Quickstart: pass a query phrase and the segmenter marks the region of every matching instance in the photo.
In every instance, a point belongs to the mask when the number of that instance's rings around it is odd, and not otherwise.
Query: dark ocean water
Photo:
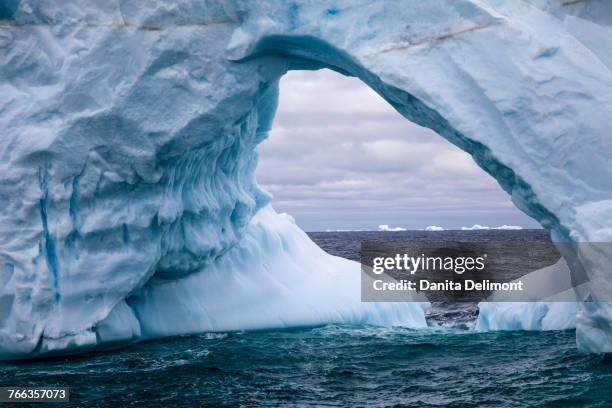
[[[612,407],[612,357],[582,354],[575,349],[574,331],[479,333],[469,330],[469,322],[476,318],[475,304],[442,305],[430,317],[431,327],[425,330],[332,325],[308,329],[200,335],[147,342],[112,352],[103,352],[75,357],[25,362],[0,362],[0,385],[39,386],[70,386],[71,402],[54,406],[82,406],[86,407],[155,406],[172,407],[195,406],[345,406],[452,407]],[[312,233],[313,239],[329,252],[356,260],[363,234],[369,234],[368,239],[430,239],[432,233]],[[524,240],[546,244],[548,237],[540,231],[437,232],[435,239]]]

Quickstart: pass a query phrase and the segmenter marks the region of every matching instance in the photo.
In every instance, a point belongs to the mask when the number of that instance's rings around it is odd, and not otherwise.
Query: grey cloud
[[[397,113],[390,105],[357,79],[344,77],[333,71],[291,72],[281,80],[280,104],[270,137],[259,146],[258,182],[274,196],[273,205],[277,210],[291,213],[305,230],[346,229],[376,229],[381,224],[417,229],[436,224],[448,229],[475,224],[499,225],[514,224],[533,228],[539,225],[515,208],[507,195],[494,180],[475,164],[469,156],[431,131],[408,121]]]

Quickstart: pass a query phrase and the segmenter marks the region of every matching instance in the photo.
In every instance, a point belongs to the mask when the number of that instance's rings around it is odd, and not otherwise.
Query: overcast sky
[[[537,223],[514,207],[508,196],[493,179],[475,164],[471,157],[430,130],[417,126],[404,118],[379,96],[357,79],[349,78],[328,70],[315,71],[292,71],[282,78],[280,86],[280,104],[270,137],[260,145],[260,156],[257,177],[259,183],[273,195],[273,205],[277,211],[291,214],[302,228],[308,231],[320,231],[328,229],[377,229],[381,223],[411,229],[422,229],[431,225],[454,229],[477,224],[495,226],[506,224],[527,227],[539,227]]]

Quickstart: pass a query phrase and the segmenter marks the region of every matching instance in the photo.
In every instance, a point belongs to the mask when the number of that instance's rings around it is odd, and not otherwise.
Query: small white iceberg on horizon
[[[477,224],[475,224],[471,227],[461,227],[461,230],[469,230],[467,231],[476,230],[489,230],[490,228],[490,227]]]
[[[390,232],[394,232],[407,231],[407,229],[406,228],[398,227],[390,227],[389,225],[383,224],[378,226],[379,231]]]
[[[461,227],[461,230],[465,231],[484,230],[520,230],[524,229],[520,226],[512,225],[506,225],[506,224],[499,226],[495,227],[491,227],[483,225],[477,224],[475,224],[471,227]]]
[[[513,225],[503,225],[494,228],[492,229],[501,230],[522,230],[523,228],[524,227]]]

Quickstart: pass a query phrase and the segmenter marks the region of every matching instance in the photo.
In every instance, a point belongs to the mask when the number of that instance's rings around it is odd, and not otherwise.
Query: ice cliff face
[[[361,78],[408,119],[431,128],[468,153],[510,193],[515,204],[546,227],[557,241],[612,241],[612,188],[609,119],[612,114],[612,5],[606,1],[439,0],[302,2],[268,1],[71,1],[0,0],[0,329],[0,357],[19,357],[125,344],[138,339],[198,331],[296,326],[335,322],[359,322],[424,326],[422,304],[360,304],[355,265],[322,254],[295,226],[266,207],[270,198],[258,188],[253,176],[257,160],[256,147],[269,130],[277,102],[278,80],[287,70],[329,68]],[[595,301],[581,306],[577,321],[577,345],[588,351],[612,351],[612,305]],[[585,270],[594,283],[591,298],[602,301],[612,289],[610,260],[606,254],[586,258],[580,249],[565,254],[571,269]]]

